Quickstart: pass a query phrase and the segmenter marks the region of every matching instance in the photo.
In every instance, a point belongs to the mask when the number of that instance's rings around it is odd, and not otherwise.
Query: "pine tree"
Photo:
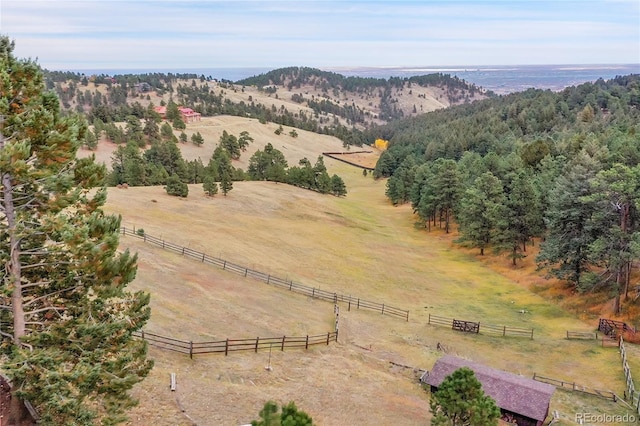
[[[206,195],[211,196],[213,196],[218,193],[218,185],[215,181],[212,176],[207,176],[204,178],[203,185],[203,189]]]
[[[255,420],[251,422],[251,426],[313,426],[313,419],[305,412],[298,409],[293,401],[290,402],[282,407],[281,413],[279,413],[279,406],[273,401],[267,401],[259,414],[261,420]]]
[[[460,203],[458,218],[461,236],[457,241],[468,247],[480,248],[480,255],[484,255],[484,249],[488,247],[495,232],[498,209],[504,202],[504,195],[502,182],[490,172],[486,172],[475,180],[474,185],[466,190]]]
[[[460,426],[479,425],[488,426],[497,425],[500,414],[500,410],[493,399],[485,394],[480,383],[471,369],[466,366],[458,369],[444,379],[436,391],[431,395],[430,410],[433,415],[431,424],[435,426]]]
[[[637,245],[640,240],[638,201],[640,197],[640,166],[630,167],[617,163],[607,170],[601,170],[590,183],[594,193],[587,200],[596,202],[599,206],[599,221],[603,230],[598,237],[590,246],[590,252],[591,260],[597,262],[606,269],[606,274],[601,274],[601,280],[610,282],[615,292],[614,311],[618,315],[621,311],[621,293],[628,297],[628,291],[632,264],[639,256]]]
[[[596,203],[586,198],[593,193],[589,182],[595,175],[600,166],[596,161],[583,152],[577,156],[562,175],[558,177],[556,182],[549,192],[549,207],[545,213],[545,220],[547,227],[547,236],[540,245],[540,251],[536,259],[540,268],[547,269],[549,275],[565,280],[581,291],[587,289],[583,276],[589,269],[590,262],[589,255],[589,246],[597,237],[594,232],[592,216],[596,210]]]
[[[517,260],[525,257],[526,247],[531,238],[542,233],[542,214],[536,193],[529,175],[523,169],[518,172],[510,174],[510,181],[507,186],[505,197],[505,204],[499,208],[496,214],[496,232],[494,238],[495,244],[494,249],[496,253],[508,252],[514,266],[517,264]]]
[[[188,194],[188,185],[181,181],[180,177],[176,175],[172,175],[167,179],[167,183],[165,189],[168,195],[183,197],[187,198]]]
[[[232,159],[236,160],[240,158],[241,152],[240,146],[236,137],[236,136],[229,134],[225,129],[219,140],[219,145],[227,151]]]
[[[33,61],[16,59],[13,55],[13,43],[6,37],[0,37],[0,172],[2,183],[0,191],[0,253],[3,303],[0,308],[3,344],[3,371],[12,379],[15,406],[10,421],[19,422],[22,414],[18,400],[29,400],[40,413],[43,424],[114,424],[124,421],[126,410],[136,403],[128,391],[147,375],[153,364],[146,359],[146,341],[132,339],[132,333],[141,329],[149,317],[149,295],[141,292],[131,293],[125,290],[136,274],[136,257],[127,252],[117,253],[120,218],[104,214],[101,208],[106,199],[106,190],[91,190],[103,182],[104,167],[96,165],[93,158],[77,159],[75,155],[88,128],[78,117],[60,117],[57,96],[45,92],[41,70]]]
[[[331,177],[331,191],[334,195],[339,196],[343,196],[347,194],[347,189],[345,184],[342,178],[335,174]]]
[[[204,142],[204,140],[200,132],[196,132],[195,134],[192,134],[191,139],[192,143],[196,145],[197,146],[201,146]]]
[[[457,168],[457,163],[453,160],[439,159],[434,162],[434,175],[432,183],[435,188],[435,198],[436,204],[445,223],[445,232],[448,233],[450,229],[450,222],[452,218],[454,210],[458,202],[461,185],[461,178]]]
[[[241,150],[245,151],[247,147],[250,143],[254,141],[253,137],[251,137],[248,131],[242,131],[239,136],[238,140],[238,144]]]

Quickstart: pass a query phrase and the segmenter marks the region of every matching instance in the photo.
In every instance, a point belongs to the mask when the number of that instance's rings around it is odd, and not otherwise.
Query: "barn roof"
[[[537,420],[542,421],[547,417],[551,398],[555,390],[554,386],[500,370],[494,369],[478,363],[449,355],[445,355],[437,361],[431,371],[423,376],[422,381],[432,386],[439,387],[445,377],[462,367],[467,367],[473,370],[476,377],[480,382],[485,393],[495,400],[497,405],[502,409]]]

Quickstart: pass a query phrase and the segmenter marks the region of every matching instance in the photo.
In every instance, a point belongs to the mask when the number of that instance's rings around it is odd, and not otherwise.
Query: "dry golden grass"
[[[261,124],[257,119],[253,119],[223,115],[225,116],[205,117],[201,121],[187,124],[185,132],[189,137],[197,132],[201,134],[204,140],[203,145],[197,146],[190,142],[178,144],[184,159],[191,161],[199,158],[203,163],[207,165],[224,131],[237,137],[243,131],[247,131],[254,140],[242,154],[240,159],[233,162],[234,167],[241,168],[246,171],[251,157],[257,150],[264,150],[265,144],[270,143],[285,155],[290,166],[297,166],[299,160],[305,157],[314,164],[321,152],[330,151],[340,151],[344,149],[341,141],[333,137],[297,129],[298,137],[289,137],[289,132],[295,128],[283,126],[284,132],[280,135],[276,135],[275,131],[280,126],[273,123]],[[103,163],[110,168],[114,151],[118,148],[117,144],[102,140],[96,150],[80,149],[78,153],[79,158],[94,154],[98,163]],[[174,134],[178,137],[180,132],[174,130]]]
[[[151,349],[156,365],[150,377],[135,389],[142,404],[132,412],[132,424],[191,424],[208,425],[249,423],[268,399],[286,402],[293,400],[321,425],[368,424],[425,424],[428,420],[428,395],[417,385],[413,371],[391,367],[390,361],[428,370],[442,353],[435,349],[439,342],[451,353],[529,377],[534,373],[578,383],[588,387],[619,392],[625,388],[616,348],[603,348],[595,341],[566,341],[565,330],[593,330],[594,324],[531,291],[525,283],[494,270],[475,256],[451,244],[451,235],[417,228],[409,206],[393,207],[384,197],[385,182],[362,176],[362,170],[325,158],[330,173],[337,173],[344,179],[350,193],[340,199],[280,184],[261,182],[237,182],[229,196],[205,197],[200,185],[191,185],[188,199],[169,197],[161,187],[110,189],[106,210],[123,215],[123,226],[142,228],[149,234],[277,276],[324,289],[381,302],[411,310],[409,322],[371,312],[341,309],[340,342],[306,351],[273,352],[271,372],[265,371],[267,352],[200,356],[191,361],[188,356]],[[187,339],[318,334],[329,330],[333,322],[333,305],[286,292],[147,245],[132,237],[123,237],[120,244],[140,253],[140,269],[133,288],[151,291],[153,314],[147,330]],[[448,329],[426,325],[429,314],[535,329],[535,340],[459,334]],[[591,406],[605,413],[625,411],[611,402],[558,391],[551,407],[560,411],[564,424],[570,424],[576,410]],[[170,372],[178,373],[178,391],[172,394],[168,389]],[[330,149],[313,145],[305,156]],[[299,144],[300,139],[264,134]],[[318,142],[310,134],[308,142]]]

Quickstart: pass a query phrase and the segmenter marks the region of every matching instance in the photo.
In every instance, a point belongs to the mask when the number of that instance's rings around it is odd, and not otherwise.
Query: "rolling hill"
[[[187,200],[168,196],[161,187],[110,188],[106,211],[123,215],[123,225],[144,229],[146,233],[255,269],[312,286],[410,309],[409,322],[341,305],[339,343],[304,351],[274,351],[271,358],[272,372],[266,371],[268,352],[196,356],[193,361],[184,355],[151,348],[156,365],[150,377],[136,388],[142,404],[132,412],[133,422],[151,421],[155,424],[245,424],[256,417],[265,400],[293,401],[322,425],[360,424],[374,418],[377,424],[423,424],[428,418],[428,397],[416,381],[417,369],[429,369],[441,354],[438,343],[445,351],[526,376],[536,373],[571,380],[595,389],[620,389],[624,387],[615,349],[601,347],[597,341],[566,341],[565,330],[590,330],[594,323],[584,322],[521,284],[486,267],[474,257],[452,247],[450,238],[439,232],[429,234],[410,225],[416,220],[408,207],[393,207],[384,198],[384,182],[363,176],[359,169],[327,159],[329,170],[343,176],[350,190],[347,197],[326,196],[286,185],[266,182],[239,182],[230,196],[205,197],[194,184]],[[148,330],[184,340],[201,340],[322,333],[334,327],[333,305],[294,294],[146,245],[133,237],[122,237],[120,246],[139,252],[140,268],[133,288],[149,291],[152,296],[152,315]],[[427,325],[430,314],[535,328],[535,340],[471,335]],[[604,400],[557,392],[552,407],[568,420],[575,411],[589,406],[616,413],[621,409]],[[168,391],[169,372],[178,373],[178,392]]]

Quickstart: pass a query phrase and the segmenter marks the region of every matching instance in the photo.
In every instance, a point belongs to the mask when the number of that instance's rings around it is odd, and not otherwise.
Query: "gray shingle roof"
[[[422,381],[432,386],[439,387],[445,377],[462,367],[468,367],[474,371],[476,378],[480,381],[484,392],[495,400],[497,405],[501,408],[542,422],[547,416],[551,398],[555,390],[554,386],[510,373],[488,367],[484,365],[446,354],[437,361],[431,371],[423,376]]]

